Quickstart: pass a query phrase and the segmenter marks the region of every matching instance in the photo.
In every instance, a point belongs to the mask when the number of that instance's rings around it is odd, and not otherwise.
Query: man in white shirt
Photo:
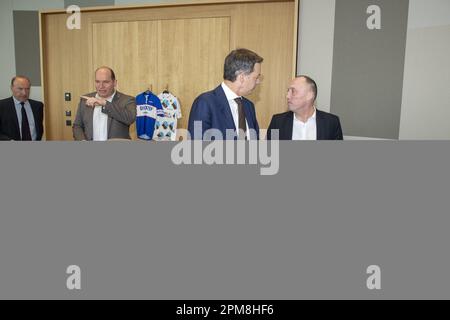
[[[76,117],[73,126],[73,135],[75,140],[82,140],[105,141],[109,139],[131,139],[129,132],[129,128],[136,118],[136,106],[134,97],[116,91],[117,83],[116,77],[114,71],[108,67],[99,67],[95,73],[95,82],[96,92],[82,96],[79,105]]]
[[[278,140],[343,140],[342,130],[339,118],[336,115],[318,110],[315,106],[315,102],[317,97],[317,85],[315,81],[307,76],[300,76],[292,80],[287,92],[287,103],[290,111],[281,114],[277,114],[273,116],[267,132],[267,140],[276,139],[274,130],[278,130]]]
[[[254,52],[247,49],[242,48],[231,51],[225,59],[224,68],[224,81],[218,87],[211,91],[202,94],[196,98],[192,106],[189,119],[188,128],[191,139],[195,139],[212,140],[211,132],[214,132],[214,139],[240,139],[255,140],[259,139],[259,128],[253,103],[244,97],[250,94],[261,81],[261,64],[264,59]]]
[[[42,102],[29,99],[31,83],[29,78],[25,76],[15,76],[11,81],[11,89],[12,95],[11,97],[0,101],[0,140],[33,141],[40,141],[42,138],[44,129],[43,126],[44,107]]]

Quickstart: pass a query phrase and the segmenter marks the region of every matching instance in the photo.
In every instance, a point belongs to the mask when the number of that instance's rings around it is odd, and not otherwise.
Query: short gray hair
[[[229,81],[234,82],[239,74],[243,73],[248,74],[253,73],[255,64],[263,62],[263,58],[254,52],[244,48],[240,48],[230,52],[225,60],[224,67],[224,74],[223,78]]]
[[[306,75],[301,75],[297,77],[305,79],[306,83],[310,85],[311,90],[313,91],[314,97],[314,101],[316,101],[318,93],[318,90],[316,82],[310,77]]]

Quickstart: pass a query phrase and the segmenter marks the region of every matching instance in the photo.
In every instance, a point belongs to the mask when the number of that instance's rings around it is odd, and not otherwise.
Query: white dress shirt
[[[236,130],[240,129],[239,128],[239,121],[238,106],[236,101],[235,100],[236,98],[240,98],[240,96],[236,95],[223,81],[221,85],[225,93],[233,118]],[[250,139],[249,134],[249,129],[247,119],[246,122],[247,140],[249,140]]]
[[[316,114],[316,110],[314,110],[314,112],[312,116],[308,118],[306,122],[304,122],[298,119],[297,118],[295,114],[294,115],[293,123],[292,140],[317,140],[317,135]]]
[[[108,140],[108,115],[102,112],[102,106],[97,106],[94,108],[93,117],[93,141],[104,141]],[[115,91],[114,94],[110,97],[106,99],[107,101],[111,103],[115,95]],[[100,98],[97,93],[96,98]]]

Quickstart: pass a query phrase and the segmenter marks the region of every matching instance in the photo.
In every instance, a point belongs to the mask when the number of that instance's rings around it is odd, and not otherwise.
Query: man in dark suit
[[[90,93],[82,96],[78,108],[76,118],[72,126],[73,132],[73,136],[75,140],[104,141],[111,139],[131,139],[129,132],[129,127],[136,119],[136,109],[135,98],[116,91],[117,83],[116,77],[114,71],[108,67],[99,67],[95,73],[95,82],[96,92]]]
[[[17,76],[12,79],[11,84],[12,97],[0,101],[0,140],[34,141],[39,141],[42,139],[43,131],[43,106],[42,102],[29,99],[31,83],[27,77],[23,76]]]
[[[317,97],[317,86],[314,80],[307,76],[300,76],[291,81],[287,94],[287,100],[289,111],[284,113],[274,115],[268,129],[267,136],[267,140],[276,139],[274,130],[278,130],[278,140],[343,140],[343,136],[339,118],[335,115],[325,112],[316,109],[314,105]]]
[[[214,90],[204,93],[197,97],[192,106],[189,119],[188,128],[191,139],[209,140],[216,139],[242,139],[255,140],[259,139],[259,128],[253,103],[249,100],[243,97],[251,93],[260,82],[261,72],[261,64],[263,60],[259,55],[247,49],[235,49],[226,57],[224,65],[224,81]]]

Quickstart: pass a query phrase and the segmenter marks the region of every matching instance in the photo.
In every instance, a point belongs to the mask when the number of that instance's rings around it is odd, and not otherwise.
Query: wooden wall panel
[[[44,91],[45,113],[46,113],[45,122],[46,140],[72,140],[72,131],[71,126],[66,126],[66,120],[73,120],[75,117],[76,107],[82,94],[92,90],[93,83],[90,70],[87,68],[88,62],[92,53],[88,35],[88,28],[70,31],[65,26],[67,17],[64,15],[55,15],[43,22],[43,29],[44,33],[42,37],[43,45],[43,64],[44,80],[43,87]],[[66,102],[64,98],[64,92],[70,92],[72,96],[72,101]],[[72,117],[65,117],[65,111],[72,111]]]
[[[93,64],[95,69],[101,66],[109,66],[114,69],[118,83],[117,90],[130,95],[135,96],[157,83],[158,73],[158,62],[157,58],[158,50],[158,31],[157,22],[153,21],[141,21],[135,22],[95,23],[93,26]],[[136,129],[134,123],[130,128],[130,133],[133,139],[136,139]]]
[[[181,99],[183,117],[180,121],[179,128],[186,128],[191,105],[195,98],[202,89],[212,87],[222,80],[220,76],[222,70],[223,58],[229,51],[229,18],[203,18],[199,19],[186,19],[130,22],[117,22],[97,23],[93,24],[93,62],[95,68],[104,65],[110,66],[115,70],[118,81],[118,90],[134,96],[149,88],[157,95],[167,88]],[[130,130],[133,138],[137,138],[134,125]]]
[[[179,97],[182,108],[182,117],[179,122],[179,128],[187,128],[190,109],[196,96],[207,88],[212,88],[222,81],[223,67],[223,60],[230,50],[229,46],[230,18],[203,18],[200,19],[161,20],[159,31],[160,35],[159,56],[159,79],[158,88],[160,93],[169,84],[169,90]]]

